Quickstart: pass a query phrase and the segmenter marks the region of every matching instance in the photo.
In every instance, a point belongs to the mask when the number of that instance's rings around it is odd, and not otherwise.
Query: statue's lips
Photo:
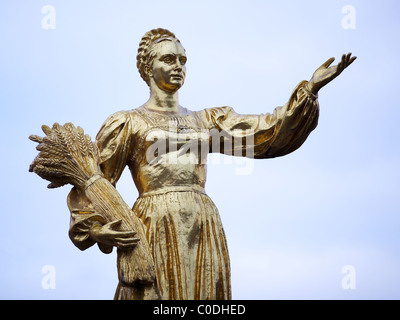
[[[183,79],[183,75],[178,74],[175,74],[171,75],[172,78],[176,78]]]

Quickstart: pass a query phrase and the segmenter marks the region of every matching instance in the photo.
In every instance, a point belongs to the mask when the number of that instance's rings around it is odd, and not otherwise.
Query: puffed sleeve
[[[271,158],[286,155],[296,150],[302,145],[309,135],[317,126],[319,113],[319,107],[317,97],[306,89],[307,81],[303,81],[294,90],[289,100],[284,106],[278,107],[274,110],[272,114],[250,115],[245,115],[237,114],[232,108],[228,107],[214,108],[205,110],[205,118],[211,131],[210,152],[218,152],[231,155],[240,156],[244,156],[252,158]]]
[[[100,166],[103,173],[108,180],[115,186],[129,160],[133,146],[133,131],[131,115],[130,112],[119,112],[112,115],[105,121],[96,137],[96,144],[100,153]]]
[[[96,137],[96,144],[99,150],[100,158],[100,167],[105,177],[115,186],[129,160],[132,148],[132,138],[133,132],[131,114],[124,111],[113,114],[105,121]],[[90,236],[90,230],[95,227],[105,224],[105,219],[98,213],[94,211],[90,202],[86,197],[83,191],[73,188],[70,193],[67,201],[69,209],[71,213],[69,236],[71,240],[79,249],[84,250],[96,243]],[[112,252],[112,248],[98,243],[100,250],[106,253]]]

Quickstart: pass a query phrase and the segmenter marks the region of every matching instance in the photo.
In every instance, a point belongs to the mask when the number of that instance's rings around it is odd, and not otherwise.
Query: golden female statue
[[[184,48],[174,34],[164,29],[155,29],[146,33],[140,43],[137,58],[137,66],[141,76],[150,88],[150,98],[143,106],[132,110],[117,112],[109,117],[102,126],[95,141],[99,154],[99,165],[103,176],[115,186],[125,167],[129,168],[140,195],[131,210],[143,223],[146,239],[138,239],[133,232],[119,229],[120,221],[107,222],[102,213],[96,211],[82,189],[73,188],[68,197],[68,203],[71,213],[70,238],[77,247],[83,250],[97,243],[102,252],[109,253],[115,247],[122,251],[136,246],[141,241],[147,241],[154,263],[156,285],[143,283],[139,285],[126,282],[121,275],[114,299],[231,299],[230,265],[226,238],[217,208],[205,192],[206,172],[205,160],[207,153],[214,152],[259,158],[271,158],[285,155],[298,149],[317,125],[319,110],[317,98],[319,89],[336,77],[356,59],[349,54],[344,56],[338,66],[330,66],[334,59],[330,59],[317,69],[310,81],[302,81],[294,90],[289,100],[284,106],[276,108],[272,114],[250,115],[239,115],[230,107],[211,108],[200,111],[190,111],[179,104],[178,91],[184,83],[186,72],[186,56]]]

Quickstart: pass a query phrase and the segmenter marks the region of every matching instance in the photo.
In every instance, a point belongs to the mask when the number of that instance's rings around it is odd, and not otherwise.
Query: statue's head
[[[180,42],[173,33],[165,29],[158,28],[147,32],[142,38],[139,47],[137,57],[137,66],[141,76],[150,87],[153,83],[163,90],[173,92],[177,90],[183,85],[186,72],[185,64],[187,59],[184,49]]]

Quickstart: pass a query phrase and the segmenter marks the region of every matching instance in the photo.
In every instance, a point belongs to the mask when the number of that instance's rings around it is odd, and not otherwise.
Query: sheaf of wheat
[[[30,166],[29,171],[34,172],[42,178],[51,181],[47,188],[55,188],[70,184],[83,191],[92,204],[95,211],[102,215],[107,222],[121,220],[120,231],[134,231],[139,239],[138,245],[132,249],[118,249],[117,263],[119,280],[126,285],[151,285],[155,283],[155,271],[154,264],[149,246],[146,240],[143,224],[131,210],[111,183],[103,177],[99,165],[99,154],[96,146],[91,140],[90,135],[85,135],[83,129],[70,123],[63,125],[55,123],[52,128],[44,125],[42,129],[46,136],[42,137],[35,135],[29,136],[30,140],[38,143],[36,149],[40,152]]]

